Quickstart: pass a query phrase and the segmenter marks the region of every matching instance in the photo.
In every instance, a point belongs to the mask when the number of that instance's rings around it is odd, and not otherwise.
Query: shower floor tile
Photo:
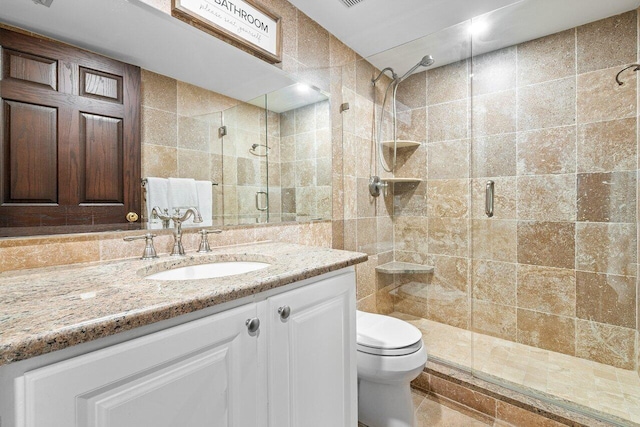
[[[640,378],[635,371],[630,371],[571,356],[532,347],[481,334],[398,312],[390,314],[407,321],[420,329],[427,347],[429,356],[442,360],[449,364],[466,370],[473,369],[478,375],[491,377],[503,385],[515,385],[522,389],[526,389],[538,397],[553,397],[588,408],[597,412],[612,415],[640,424]]]

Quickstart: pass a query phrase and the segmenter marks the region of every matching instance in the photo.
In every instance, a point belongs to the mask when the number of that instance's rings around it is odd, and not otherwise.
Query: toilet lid
[[[357,350],[366,353],[384,355],[404,355],[413,353],[419,350],[422,346],[422,334],[418,328],[402,320],[387,316],[357,311]]]

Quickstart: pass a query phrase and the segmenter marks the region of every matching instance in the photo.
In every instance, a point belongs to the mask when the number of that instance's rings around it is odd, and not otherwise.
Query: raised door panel
[[[112,118],[91,114],[81,113],[80,138],[80,143],[84,164],[80,169],[84,175],[83,185],[81,187],[80,203],[123,203],[123,170],[122,119]]]
[[[57,108],[12,101],[3,101],[5,127],[3,149],[4,164],[3,179],[4,183],[2,204],[13,203],[46,203],[53,204],[57,203],[57,185],[58,175],[57,166],[58,150],[57,127]]]
[[[181,425],[192,426],[229,426],[229,419],[225,399],[221,399],[229,389],[229,381],[234,380],[230,371],[229,349],[222,346],[195,355],[186,359],[150,370],[145,375],[122,384],[109,384],[105,386],[77,396],[78,414],[82,424],[91,427],[117,427],[164,426],[169,427]]]
[[[3,75],[3,79],[15,79],[33,83],[45,86],[50,89],[57,90],[57,61],[52,59],[17,51],[9,49],[3,49],[3,56],[4,66]]]
[[[80,95],[84,96],[93,97],[108,101],[122,103],[123,99],[123,77],[121,76],[81,67],[79,68],[80,76]]]
[[[269,339],[269,387],[270,407],[269,426],[274,427],[325,427],[353,427],[357,421],[355,330],[355,275],[351,272],[329,279],[268,299]],[[283,320],[277,309],[286,306],[290,308],[290,316]]]
[[[245,306],[192,322],[26,373],[16,391],[16,401],[24,401],[24,427],[176,427],[237,427],[256,426],[265,414],[258,414],[258,337],[248,333],[244,321],[256,316],[256,304]]]

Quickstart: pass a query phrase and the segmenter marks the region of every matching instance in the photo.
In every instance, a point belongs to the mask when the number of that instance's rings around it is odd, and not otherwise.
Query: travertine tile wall
[[[14,238],[0,239],[0,272],[51,266],[114,260],[141,257],[144,247],[144,239],[126,243],[122,238],[128,235],[141,234],[140,232],[107,232],[57,236]],[[331,235],[332,225],[330,220],[310,223],[295,223],[237,227],[226,227],[223,233],[209,236],[210,246],[225,246],[271,240],[325,247],[331,247]],[[155,248],[160,256],[171,253],[173,245],[173,236],[171,230],[156,230]],[[197,251],[200,237],[195,228],[184,231],[183,240],[186,252]]]
[[[326,100],[282,113],[280,117],[281,125],[281,161],[282,211],[283,219],[289,221],[307,221],[313,219],[326,219],[331,218],[332,211],[331,207],[332,199],[331,185],[332,181],[332,155],[331,120],[330,113],[331,101]]]
[[[222,124],[222,112],[240,104],[238,101],[165,76],[142,69],[141,104],[142,177],[169,177],[192,178],[199,180],[209,180],[215,183],[223,183],[222,141],[218,135],[218,129]],[[214,217],[219,218],[222,213],[222,186],[212,186],[214,201]],[[147,220],[144,212],[142,220]]]
[[[636,74],[628,71],[621,75],[626,84],[618,86],[613,78],[622,67],[638,61],[638,13],[631,12],[415,75],[398,89],[405,107],[418,117],[426,107],[425,144],[406,158],[397,175],[418,175],[427,182],[395,195],[395,259],[435,265],[434,277],[410,277],[396,284],[414,283],[399,289],[395,308],[442,322],[510,340],[629,369],[637,369],[638,358],[637,237],[638,103]],[[488,178],[496,182],[495,216],[489,220],[484,214],[484,185]]]

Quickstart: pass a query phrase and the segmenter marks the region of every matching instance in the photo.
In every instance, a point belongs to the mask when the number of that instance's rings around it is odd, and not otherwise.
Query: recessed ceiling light
[[[471,26],[470,24],[469,31],[472,36],[479,36],[485,33],[486,33],[489,28],[489,25],[487,21],[483,19],[472,19]]]
[[[303,83],[298,83],[297,86],[297,90],[300,92],[305,93],[310,91],[311,89],[312,88],[308,85]]]

